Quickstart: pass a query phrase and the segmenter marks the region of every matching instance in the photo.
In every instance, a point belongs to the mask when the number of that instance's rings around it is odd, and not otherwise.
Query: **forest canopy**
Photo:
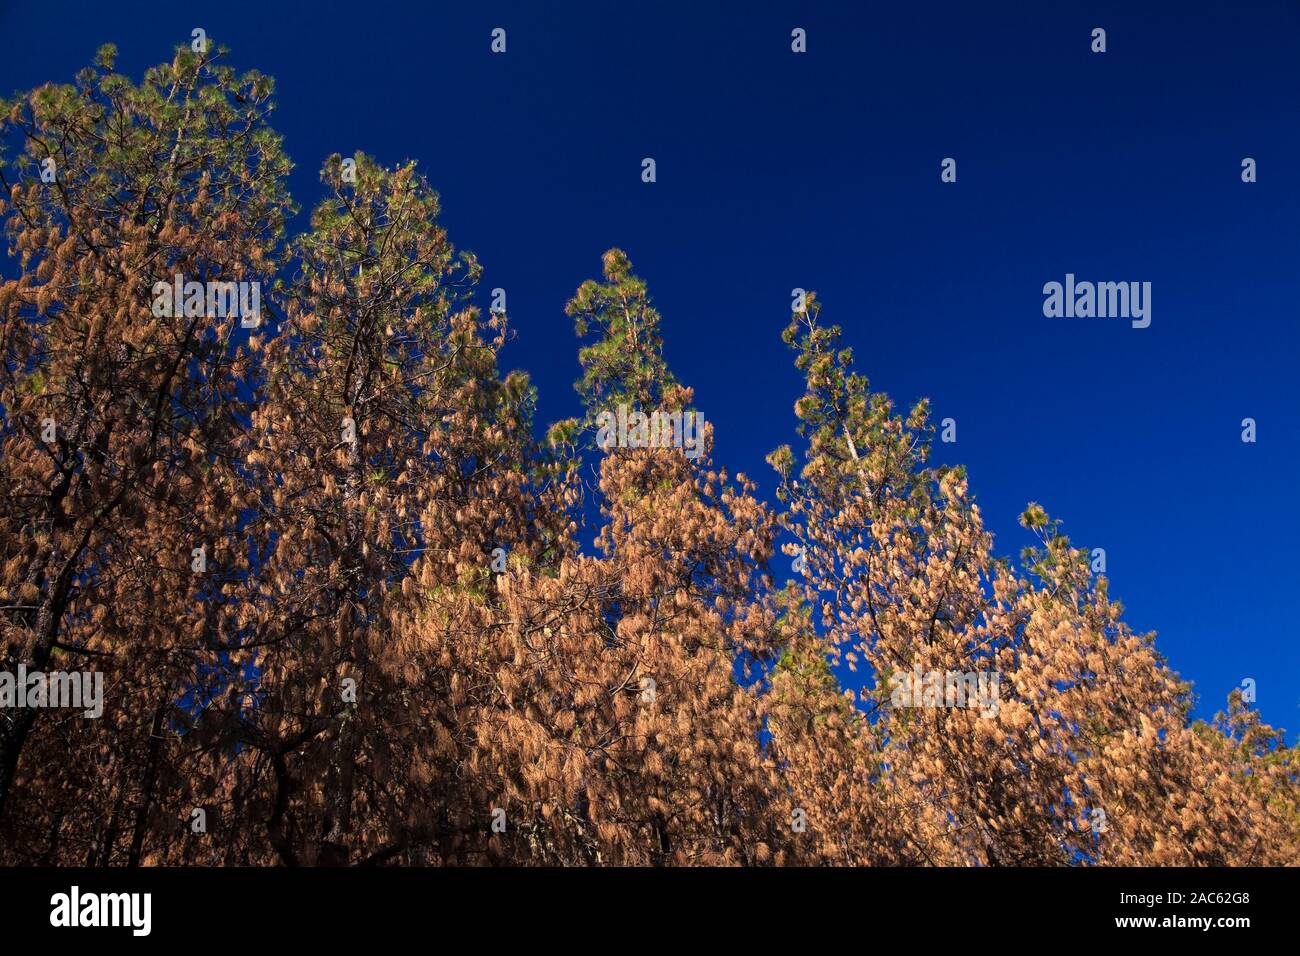
[[[1300,755],[1235,690],[1213,721],[1191,719],[1192,692],[1145,634],[1133,632],[1084,550],[1035,502],[1020,518],[1030,545],[1016,562],[996,555],[964,469],[933,464],[928,403],[901,410],[870,384],[814,293],[772,322],[804,381],[791,434],[768,457],[780,485],[774,502],[714,459],[712,426],[664,360],[660,314],[625,253],[613,248],[565,306],[576,333],[581,414],[541,428],[529,375],[498,364],[512,331],[505,309],[479,307],[481,266],[440,227],[440,199],[412,162],[388,168],[363,154],[327,157],[307,229],[291,235],[290,159],[271,123],[272,79],[225,65],[225,50],[197,40],[135,81],[116,72],[110,45],[70,84],[50,84],[0,102],[0,211],[11,261],[0,294],[0,656],[0,863],[121,865],[1293,865],[1300,862]]]

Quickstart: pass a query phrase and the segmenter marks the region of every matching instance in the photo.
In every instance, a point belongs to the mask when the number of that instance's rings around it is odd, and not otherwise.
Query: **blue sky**
[[[958,443],[936,446],[942,461],[965,463],[1000,554],[1016,555],[1030,540],[1015,522],[1026,501],[1039,500],[1079,545],[1106,548],[1112,592],[1202,696],[1198,715],[1209,716],[1244,677],[1256,678],[1263,718],[1294,733],[1300,726],[1300,654],[1295,616],[1300,542],[1300,406],[1294,386],[1300,353],[1300,2],[1071,3],[1007,2],[990,12],[966,3],[637,3],[288,3],[0,2],[0,92],[69,79],[103,41],[119,46],[118,69],[136,77],[200,27],[232,50],[231,63],[268,72],[278,81],[276,124],[298,166],[290,185],[305,214],[321,195],[316,174],[325,155],[363,150],[389,165],[413,157],[441,194],[452,241],[480,255],[486,288],[504,287],[517,336],[502,364],[528,369],[540,391],[541,423],[576,413],[577,345],[562,306],[610,245],[625,248],[663,313],[667,359],[716,430],[718,460],[755,478],[769,497],[775,482],[763,456],[793,436],[800,381],[780,340],[794,286],[817,290],[826,320],[842,326],[872,384],[904,405],[928,395],[937,417],[957,420]],[[1069,273],[1083,280],[1152,282],[1152,323],[1043,317],[1043,285]],[[507,54],[489,53],[492,28],[507,29]],[[942,158],[958,160],[958,182],[940,183]],[[790,52],[792,28],[807,30],[808,53]],[[1258,183],[1241,182],[1242,158],[1258,160]],[[1093,27],[1107,29],[1107,53],[1089,51]],[[1257,419],[1258,442],[1241,442],[1242,418]],[[642,158],[656,159],[658,182],[641,183]]]

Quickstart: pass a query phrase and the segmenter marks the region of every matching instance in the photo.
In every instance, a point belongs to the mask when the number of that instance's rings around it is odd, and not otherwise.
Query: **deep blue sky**
[[[964,3],[572,3],[310,2],[0,2],[0,93],[71,78],[103,41],[119,46],[118,69],[136,78],[201,26],[232,51],[231,62],[278,79],[276,123],[297,166],[291,186],[305,214],[320,196],[317,173],[325,155],[363,150],[389,165],[413,157],[441,193],[451,239],[481,256],[487,289],[504,286],[517,336],[503,363],[533,373],[543,422],[575,414],[576,344],[562,305],[613,244],[626,249],[662,311],[668,361],[716,428],[718,460],[774,487],[764,454],[792,437],[800,381],[780,340],[794,286],[818,290],[825,320],[842,325],[872,383],[903,405],[928,395],[937,417],[957,419],[958,444],[937,446],[943,461],[965,462],[1000,553],[1016,555],[1029,540],[1015,520],[1028,500],[1041,501],[1077,543],[1106,548],[1112,586],[1135,628],[1158,630],[1158,645],[1202,696],[1198,714],[1209,717],[1244,676],[1256,678],[1264,719],[1295,734],[1300,722],[1300,649],[1295,616],[1300,544],[1300,415],[1294,384],[1300,350],[1300,1],[1171,3]],[[1124,320],[1045,319],[1041,286],[1070,272],[1082,279],[1152,281],[1152,327],[1136,331]],[[958,159],[958,183],[940,184],[941,158]],[[508,30],[508,53],[490,54],[489,32]],[[808,54],[790,52],[790,30],[808,30]],[[1108,53],[1090,53],[1090,30],[1107,29]],[[1258,443],[1241,443],[1241,419],[1258,420]],[[1259,182],[1240,182],[1244,156],[1258,160]],[[639,181],[645,156],[658,161],[658,183]]]

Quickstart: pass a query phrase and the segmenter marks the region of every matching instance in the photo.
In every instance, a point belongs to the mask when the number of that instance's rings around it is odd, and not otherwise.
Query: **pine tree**
[[[116,845],[146,827],[161,765],[152,742],[176,715],[173,703],[211,640],[211,599],[241,562],[223,536],[239,506],[237,475],[227,451],[240,432],[240,385],[249,370],[247,352],[232,345],[243,318],[158,299],[179,273],[188,282],[260,282],[275,272],[279,237],[291,206],[282,182],[290,166],[266,120],[272,83],[255,71],[240,75],[219,62],[223,51],[179,52],[171,63],[151,68],[138,86],[114,71],[111,45],[70,85],[47,85],[2,105],[0,135],[19,144],[20,154],[3,177],[0,207],[21,274],[0,286],[2,451],[0,458],[0,603],[4,669],[101,669],[111,690],[103,723],[82,722],[73,738],[51,725],[39,746],[65,753],[93,771],[78,774],[61,760],[22,759],[27,743],[49,723],[38,709],[6,710],[0,723],[0,808],[6,808],[16,774],[25,793],[41,786],[78,795],[45,808],[38,789],[18,813],[63,846],[89,831],[96,842],[85,859],[116,860]],[[211,566],[204,575],[192,572],[196,547]],[[85,811],[108,826],[73,825]]]

